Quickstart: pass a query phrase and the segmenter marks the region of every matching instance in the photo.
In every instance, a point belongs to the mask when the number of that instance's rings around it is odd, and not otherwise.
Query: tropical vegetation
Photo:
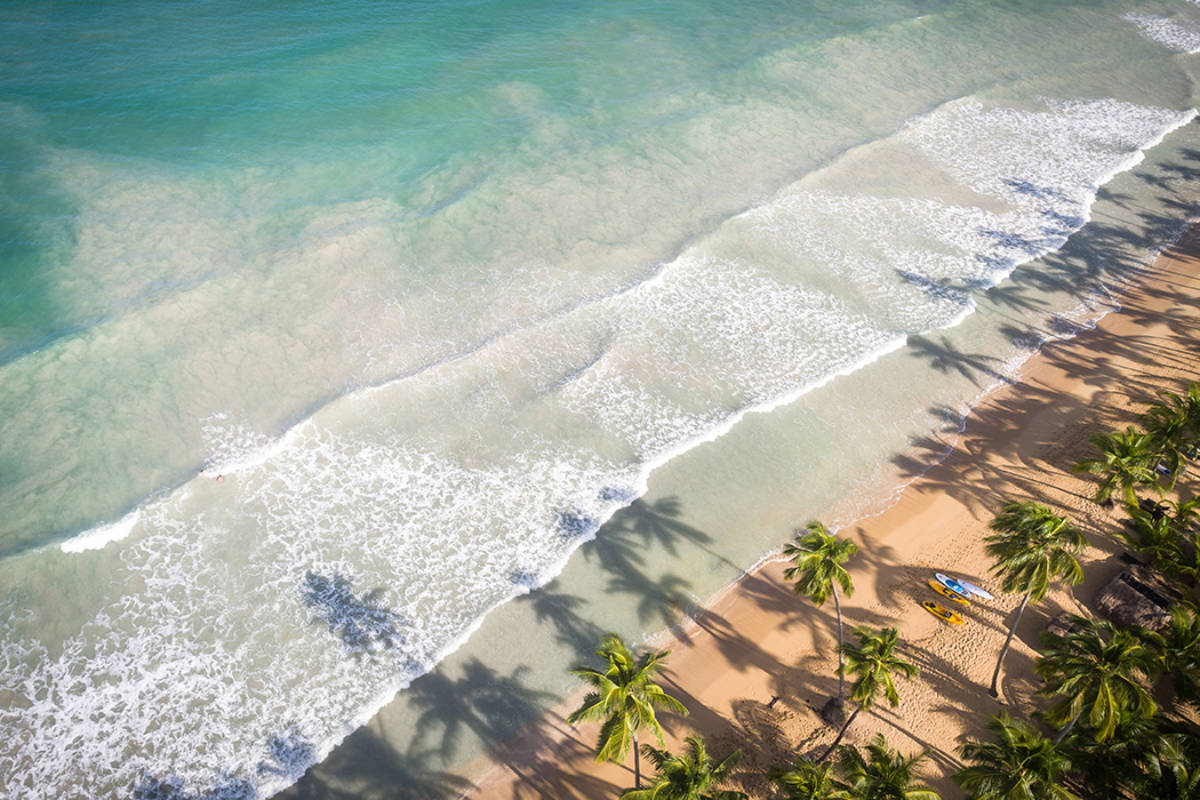
[[[1002,710],[987,723],[995,741],[967,741],[958,748],[959,755],[970,765],[953,776],[955,781],[976,800],[1078,800],[1077,796],[1059,784],[1070,770],[1071,761],[1058,745],[1044,737],[1031,722],[1014,719]]]
[[[900,701],[893,674],[898,674],[908,679],[914,678],[920,671],[915,665],[905,660],[895,652],[898,644],[898,633],[896,628],[887,628],[877,632],[866,626],[858,626],[853,632],[858,639],[858,643],[847,643],[841,648],[846,660],[840,670],[855,677],[849,697],[857,704],[855,710],[842,726],[834,741],[820,758],[822,762],[838,746],[846,731],[861,712],[872,708],[881,691],[890,706],[895,707]]]
[[[986,552],[996,560],[991,570],[1000,577],[1002,590],[1011,593],[1022,592],[1024,596],[1006,637],[994,670],[989,691],[993,697],[997,697],[1000,671],[1018,625],[1028,603],[1041,601],[1047,593],[1052,579],[1058,577],[1070,584],[1082,582],[1083,573],[1077,557],[1086,542],[1082,532],[1065,517],[1057,515],[1046,505],[1032,501],[1013,502],[1005,504],[989,526],[994,533],[985,538]]]
[[[774,764],[767,772],[767,778],[776,785],[785,800],[853,800],[852,796],[837,781],[834,764],[829,762],[818,762],[803,756],[796,756],[791,764],[786,768]]]
[[[1173,610],[1170,624],[1163,632],[1145,636],[1156,656],[1155,672],[1164,674],[1170,681],[1177,701],[1195,707],[1200,706],[1200,617],[1195,606],[1188,604],[1181,604]]]
[[[839,663],[838,674],[839,682],[834,708],[838,714],[844,701],[844,660],[842,649],[845,643],[841,607],[838,588],[848,597],[852,596],[854,587],[850,574],[842,565],[857,554],[857,545],[851,541],[834,536],[818,520],[809,523],[804,532],[798,535],[796,542],[785,547],[782,554],[794,563],[783,572],[785,580],[792,581],[795,593],[807,597],[819,608],[829,597],[833,597],[837,621]]]
[[[638,752],[638,733],[643,727],[653,733],[661,746],[665,744],[662,727],[656,716],[656,709],[664,708],[686,716],[687,710],[680,701],[666,693],[653,679],[662,670],[669,651],[645,653],[636,658],[618,634],[610,633],[604,637],[595,654],[607,662],[603,669],[577,667],[570,672],[584,680],[591,690],[584,698],[580,707],[569,715],[568,722],[573,725],[586,721],[602,721],[595,757],[599,761],[624,759],[632,747],[634,754],[634,770],[635,788],[640,788],[640,764]]]
[[[1131,426],[1091,437],[1102,456],[1076,464],[1075,471],[1098,475],[1096,502],[1120,495],[1127,518],[1112,538],[1128,547],[1157,578],[1138,577],[1156,583],[1155,602],[1172,604],[1168,623],[1156,630],[1127,627],[1077,614],[1068,616],[1060,632],[1043,634],[1033,669],[1049,706],[1026,719],[1001,711],[987,721],[988,738],[967,740],[957,748],[964,766],[950,777],[974,800],[1200,800],[1200,516],[1200,498],[1179,495],[1200,456],[1200,383],[1191,383],[1184,394],[1163,392],[1162,400],[1140,416],[1144,431]],[[879,734],[862,748],[840,744],[856,718],[883,697],[893,708],[899,701],[896,677],[915,678],[919,669],[900,655],[896,628],[854,627],[854,642],[844,641],[841,599],[853,595],[853,583],[843,565],[857,554],[857,547],[813,521],[783,551],[792,562],[784,574],[794,590],[819,606],[832,596],[838,621],[839,707],[848,681],[854,710],[820,758],[797,753],[786,766],[773,765],[765,774],[782,800],[936,800],[937,794],[918,780],[923,754],[901,755]],[[607,635],[597,651],[606,666],[573,670],[591,690],[569,722],[601,721],[596,759],[620,760],[634,748],[634,787],[621,795],[628,800],[738,800],[746,795],[731,788],[740,750],[714,759],[698,736],[687,737],[682,755],[666,751],[656,710],[686,711],[654,681],[669,653],[652,652],[636,657],[615,633]],[[990,690],[996,697],[1003,662],[1027,605],[1042,601],[1056,579],[1073,586],[1082,580],[1083,533],[1066,517],[1038,501],[1004,502],[984,540],[1002,591],[1023,595],[996,660]],[[639,751],[654,765],[655,776],[646,788],[640,787]],[[636,744],[641,730],[653,732],[660,747]],[[1138,498],[1146,487],[1165,502]]]
[[[836,763],[813,760],[803,756],[797,756],[789,767],[772,766],[766,776],[777,785],[784,800],[940,800],[937,793],[920,783],[918,773],[924,754],[905,756],[889,747],[884,736],[878,735],[865,747],[865,753],[852,746],[840,746]]]
[[[1111,622],[1091,620],[1077,615],[1071,618],[1071,625],[1077,629],[1065,634],[1047,633],[1043,635],[1044,648],[1034,670],[1045,684],[1039,693],[1059,698],[1045,716],[1048,722],[1061,727],[1056,743],[1082,718],[1092,730],[1096,740],[1102,742],[1113,735],[1123,711],[1147,718],[1155,712],[1156,706],[1145,684],[1154,656],[1144,645],[1140,637],[1128,630],[1117,630]]]
[[[1139,486],[1151,486],[1160,496],[1163,490],[1157,469],[1164,456],[1151,435],[1140,432],[1130,425],[1125,431],[1097,433],[1090,440],[1101,452],[1100,458],[1082,460],[1073,467],[1074,471],[1098,474],[1100,481],[1093,499],[1098,503],[1106,505],[1119,488],[1127,507],[1137,507],[1138,501],[1136,491]]]
[[[853,746],[843,746],[839,752],[839,765],[844,778],[839,784],[855,800],[940,800],[940,795],[918,781],[917,770],[925,754],[918,754],[907,757],[888,747],[885,737],[878,735],[866,746],[866,756]]]
[[[740,791],[718,788],[730,779],[732,771],[741,757],[741,750],[735,750],[716,762],[710,756],[702,740],[695,735],[686,738],[687,752],[681,756],[676,756],[665,750],[643,745],[643,752],[656,769],[656,778],[650,786],[644,789],[633,789],[622,793],[622,800],[746,800],[747,795]]]

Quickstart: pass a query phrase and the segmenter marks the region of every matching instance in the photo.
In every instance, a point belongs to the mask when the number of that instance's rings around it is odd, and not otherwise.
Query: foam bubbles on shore
[[[102,548],[112,542],[122,540],[130,534],[140,519],[141,513],[140,509],[136,509],[115,522],[100,525],[78,534],[60,544],[62,552],[77,553]]]
[[[218,412],[201,423],[201,432],[205,448],[209,454],[203,464],[204,471],[222,473],[259,463],[273,453],[271,437],[244,424],[234,421],[228,413]]]
[[[1142,160],[1140,150],[1158,143],[1165,134],[1194,118],[1196,112],[1154,108],[1112,100],[1043,101],[1044,109],[1031,110],[1000,106],[985,106],[973,98],[948,104],[935,113],[916,119],[905,128],[902,137],[972,189],[1033,213],[1049,212],[1078,222],[1065,228],[1078,228],[1098,186]]]
[[[1174,51],[1191,54],[1200,53],[1200,28],[1167,18],[1152,15],[1131,13],[1123,16],[1123,19],[1136,25],[1146,37]]]

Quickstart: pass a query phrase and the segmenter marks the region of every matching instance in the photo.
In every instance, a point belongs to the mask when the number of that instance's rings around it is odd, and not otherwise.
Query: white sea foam
[[[60,548],[64,552],[77,553],[89,550],[101,549],[111,542],[122,540],[129,535],[137,524],[141,516],[141,509],[136,509],[115,522],[100,525],[78,534],[60,544]]]
[[[1137,26],[1146,37],[1174,51],[1191,54],[1200,53],[1200,28],[1193,25],[1163,17],[1144,14],[1129,13],[1122,17]]]
[[[209,454],[203,465],[204,471],[218,474],[232,472],[259,465],[277,453],[281,442],[249,426],[235,422],[225,413],[218,413],[201,422],[201,430],[205,448]]]
[[[1142,160],[1141,149],[1157,144],[1168,133],[1191,120],[1197,114],[1193,108],[1185,111],[1141,106],[1113,100],[1046,101],[1043,112],[996,106],[986,107],[977,100],[969,99],[947,104],[937,113],[916,119],[904,129],[904,138],[939,162],[951,174],[975,190],[1004,200],[1027,213],[1055,212],[1086,220],[1083,213],[1094,199],[1096,188]]]
[[[214,466],[236,469],[236,479],[144,508],[114,584],[125,587],[57,651],[13,632],[0,645],[5,690],[16,700],[0,710],[0,791],[38,797],[161,791],[241,798],[269,794],[287,785],[389,698],[465,640],[491,608],[548,581],[610,515],[643,492],[652,468],[724,432],[750,411],[768,410],[899,347],[909,335],[956,324],[976,306],[974,297],[1022,263],[1057,248],[1084,223],[1100,182],[1140,158],[1137,149],[1192,115],[1110,102],[1049,103],[1043,110],[1004,108],[967,100],[946,105],[908,125],[887,147],[904,148],[965,188],[953,201],[875,195],[860,181],[838,188],[836,163],[817,186],[807,179],[725,223],[670,262],[587,302],[539,306],[535,324],[515,327],[398,380],[339,399],[277,438],[261,434],[234,414],[209,418],[202,431]],[[4,612],[12,621],[25,612],[18,604]]]

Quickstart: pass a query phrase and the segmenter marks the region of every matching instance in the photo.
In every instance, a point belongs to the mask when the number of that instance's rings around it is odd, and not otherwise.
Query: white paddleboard
[[[966,581],[960,580],[957,581],[962,588],[966,589],[970,594],[986,600],[994,599],[994,595],[974,584]]]

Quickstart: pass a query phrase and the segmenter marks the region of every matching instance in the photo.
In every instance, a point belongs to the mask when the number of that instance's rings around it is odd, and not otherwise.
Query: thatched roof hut
[[[1136,567],[1131,567],[1117,575],[1098,592],[1095,600],[1098,610],[1115,624],[1125,627],[1140,627],[1159,631],[1171,622],[1170,609],[1174,603],[1169,589],[1147,571]]]

